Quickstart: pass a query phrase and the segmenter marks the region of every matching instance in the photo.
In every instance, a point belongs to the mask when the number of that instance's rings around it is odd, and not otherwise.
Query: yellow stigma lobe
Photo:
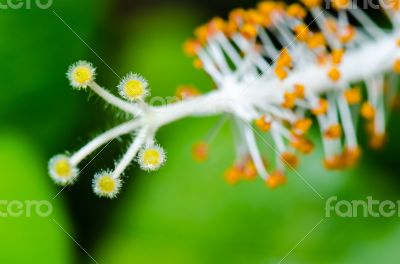
[[[124,89],[124,90],[127,96],[131,98],[140,98],[144,93],[144,87],[142,82],[138,80],[130,80],[125,84]]]
[[[72,169],[68,161],[64,159],[62,159],[58,161],[54,164],[54,170],[59,177],[61,177],[65,178],[70,176],[72,171]]]
[[[108,175],[107,175],[100,178],[98,183],[97,185],[99,190],[104,193],[111,193],[115,191],[116,187],[116,183],[114,178]]]

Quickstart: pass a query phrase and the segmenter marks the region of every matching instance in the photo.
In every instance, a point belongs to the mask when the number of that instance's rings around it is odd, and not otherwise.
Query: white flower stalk
[[[61,156],[66,163],[57,170],[53,158],[50,163],[50,173],[53,178],[58,179],[66,175],[72,179],[76,178],[73,168],[94,151],[114,138],[129,134],[134,136],[133,142],[114,170],[95,176],[94,191],[100,196],[113,198],[120,188],[120,177],[133,160],[137,161],[143,170],[158,170],[166,159],[165,151],[155,143],[154,135],[160,127],[185,117],[204,115],[225,115],[232,121],[236,150],[235,164],[227,170],[225,177],[229,183],[234,184],[243,179],[254,179],[257,174],[265,181],[267,186],[274,188],[286,182],[285,169],[299,164],[297,153],[309,154],[314,145],[306,135],[315,119],[320,129],[325,153],[324,164],[329,169],[341,169],[354,165],[359,158],[361,151],[357,141],[354,118],[358,110],[367,123],[371,146],[377,148],[382,146],[385,140],[385,125],[388,112],[394,104],[399,102],[396,88],[397,78],[396,74],[400,72],[400,33],[397,29],[400,16],[398,4],[384,7],[383,11],[392,23],[392,30],[382,30],[367,15],[348,0],[336,0],[331,3],[337,12],[322,10],[320,0],[303,0],[304,7],[299,4],[286,5],[278,2],[261,2],[256,9],[245,10],[238,9],[231,12],[227,21],[217,18],[195,30],[196,38],[185,43],[185,51],[195,57],[195,66],[203,69],[212,77],[218,89],[201,96],[193,87],[181,87],[178,93],[182,101],[154,108],[143,101],[148,93],[148,82],[138,75],[130,74],[117,86],[122,100],[103,89],[94,80],[94,71],[90,64],[78,63],[70,68],[68,76],[73,86],[79,88],[89,87],[107,102],[132,116],[131,120],[104,133],[70,156]],[[207,158],[208,146],[224,122],[220,122],[205,140],[194,146],[195,159],[202,161]],[[269,132],[272,140],[262,139],[275,153],[273,159],[264,156],[257,142]],[[318,30],[314,32],[304,22],[307,17]],[[357,21],[357,28],[348,21]],[[69,179],[56,182],[68,183]]]

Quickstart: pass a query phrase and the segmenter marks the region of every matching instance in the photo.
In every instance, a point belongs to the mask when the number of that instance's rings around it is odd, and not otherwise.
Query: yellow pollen
[[[103,193],[111,193],[115,191],[116,187],[116,183],[114,178],[108,175],[104,176],[102,176],[99,180],[97,184],[98,189]]]
[[[141,81],[137,80],[128,80],[124,87],[124,91],[129,98],[137,99],[142,97],[143,96],[145,91],[143,90],[145,89],[143,84]]]
[[[83,66],[79,66],[75,68],[72,74],[72,79],[77,83],[82,84],[80,85],[85,84],[93,78],[93,74],[90,68]]]
[[[60,177],[65,178],[69,177],[71,175],[72,169],[68,161],[64,159],[62,159],[58,161],[54,164],[54,170],[56,174]]]

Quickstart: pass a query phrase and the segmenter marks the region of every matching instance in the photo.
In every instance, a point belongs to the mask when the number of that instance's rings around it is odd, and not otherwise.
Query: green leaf
[[[46,169],[46,160],[42,158],[38,149],[29,139],[19,133],[0,131],[0,155],[1,173],[0,198],[0,236],[1,240],[0,245],[1,249],[0,262],[12,264],[29,263],[72,263],[72,241],[54,221],[58,222],[65,230],[70,230],[70,225],[62,201],[58,199],[53,199],[57,191],[49,179]]]

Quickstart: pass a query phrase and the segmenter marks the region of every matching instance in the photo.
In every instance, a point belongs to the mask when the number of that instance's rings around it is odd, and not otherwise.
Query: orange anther
[[[346,167],[351,167],[355,165],[356,165],[360,158],[362,153],[360,148],[359,147],[356,147],[352,148],[346,148],[342,156],[343,161]]]
[[[287,10],[287,14],[292,17],[294,17],[303,20],[307,14],[306,10],[299,4],[295,3],[288,6]]]
[[[286,70],[285,69],[285,68],[277,66],[278,67],[275,67],[274,71],[277,77],[281,80],[283,80],[287,78],[288,74]]]
[[[392,66],[394,72],[398,74],[400,74],[400,59],[396,59],[393,64],[393,68]]]
[[[236,23],[232,21],[228,21],[225,27],[224,33],[229,37],[231,37],[238,31],[238,27]]]
[[[202,141],[197,143],[193,146],[192,152],[193,156],[196,161],[202,162],[208,159],[208,157],[209,145],[205,142]]]
[[[307,41],[308,46],[310,49],[314,49],[318,48],[323,47],[326,45],[325,39],[322,33],[313,33],[308,39],[308,43]]]
[[[252,39],[256,37],[257,35],[257,30],[256,26],[252,24],[247,23],[243,25],[243,26],[240,30],[241,34],[246,38],[248,39]]]
[[[332,5],[335,9],[339,10],[341,9],[345,9],[349,4],[349,0],[332,0]]]
[[[332,63],[336,65],[341,63],[344,53],[344,50],[342,49],[336,49],[332,51]]]
[[[199,41],[190,39],[192,40],[188,40],[184,43],[183,48],[186,55],[191,56],[196,56],[198,51],[201,47],[201,45]]]
[[[233,185],[237,184],[240,180],[242,175],[242,170],[240,166],[236,165],[234,165],[226,171],[224,176],[225,180],[228,184]]]
[[[293,29],[296,39],[300,41],[306,41],[308,38],[309,34],[309,30],[307,25],[303,24],[298,24],[300,25],[296,25]]]
[[[299,99],[304,99],[305,97],[305,89],[304,85],[300,84],[295,84],[294,87],[294,92],[295,96]]]
[[[215,17],[210,21],[208,25],[210,34],[214,34],[218,32],[224,32],[226,26],[226,22],[221,18],[219,17]]]
[[[381,133],[372,133],[374,134],[370,135],[369,142],[369,146],[374,149],[377,150],[382,149],[384,146],[387,140],[387,136],[385,134]]]
[[[328,101],[325,99],[320,99],[317,107],[316,107],[312,109],[312,113],[315,115],[322,115],[326,113],[327,113],[329,105]]]
[[[388,4],[389,2],[388,7],[390,7],[395,11],[399,11],[400,9],[400,1],[398,0],[389,0],[388,2]]]
[[[352,105],[357,104],[361,101],[362,97],[360,88],[358,87],[353,87],[353,88],[346,90],[344,93],[345,98],[348,104]]]
[[[317,61],[319,65],[324,65],[328,63],[328,59],[329,59],[328,55],[321,53],[323,54],[319,53],[321,54],[317,54]]]
[[[324,24],[327,30],[331,32],[332,33],[337,33],[337,24],[336,20],[332,19],[328,19],[330,18],[326,19],[325,24]]]
[[[242,19],[243,19],[245,14],[245,10],[240,8],[239,8],[232,10],[229,14],[229,20],[233,22],[238,25]]]
[[[284,100],[282,104],[282,107],[290,109],[294,107],[295,105],[296,99],[296,95],[294,93],[286,92],[284,94]]]
[[[281,155],[281,159],[284,163],[290,167],[295,168],[298,166],[299,161],[298,157],[294,154],[290,152],[283,152]]]
[[[354,39],[356,33],[356,29],[352,26],[348,25],[341,33],[339,37],[340,37],[341,42],[346,44],[347,43],[348,43]]]
[[[317,7],[321,5],[321,0],[301,0],[301,1],[304,5],[310,9],[315,8],[313,7]]]
[[[258,2],[257,9],[264,15],[269,16],[271,12],[276,11],[279,7],[277,3],[278,2],[268,1],[263,1],[259,3]]]
[[[200,91],[196,88],[194,86],[188,85],[181,85],[183,86],[179,86],[176,91],[176,96],[181,100],[186,99],[191,97],[195,97],[199,95],[200,95]]]
[[[244,18],[247,23],[257,25],[261,25],[263,23],[264,19],[260,12],[259,11],[254,9],[249,9],[251,10],[246,11],[245,16]]]
[[[333,124],[335,125],[331,125],[325,130],[324,135],[327,138],[332,140],[340,138],[342,134],[342,130],[340,125],[338,124]]]
[[[197,69],[201,69],[203,68],[203,64],[201,60],[198,58],[193,61],[193,66]]]
[[[269,188],[273,189],[278,187],[282,185],[287,183],[287,179],[285,175],[282,172],[278,171],[269,175],[269,176],[266,180],[266,184]]]
[[[324,165],[326,169],[331,170],[338,170],[343,169],[345,168],[345,164],[341,155],[337,155],[335,156],[334,156],[324,160]]]
[[[255,166],[253,161],[252,160],[248,160],[250,161],[247,161],[243,168],[242,174],[242,178],[246,180],[252,180],[256,178],[257,176],[257,170]]]
[[[194,33],[200,43],[206,43],[209,35],[209,30],[207,25],[202,25],[195,29]]]
[[[256,125],[260,130],[264,132],[268,132],[269,131],[271,127],[271,123],[270,121],[266,121],[266,117],[267,116],[263,115],[258,119],[256,121]]]
[[[368,120],[372,120],[374,118],[375,114],[375,109],[370,102],[364,102],[361,107],[361,116]]]
[[[311,153],[314,148],[314,147],[313,143],[309,140],[301,136],[294,136],[291,142],[291,146],[293,147],[299,151],[303,154],[307,154]]]
[[[391,100],[390,105],[391,109],[396,110],[400,110],[400,95],[395,95]]]
[[[304,118],[296,121],[293,127],[294,133],[298,135],[303,135],[307,133],[310,128],[312,124],[312,120],[308,118]]]
[[[331,68],[328,72],[328,76],[333,82],[337,82],[340,79],[341,75],[340,70],[339,72],[338,68],[335,67]]]
[[[282,49],[276,62],[276,66],[279,67],[291,67],[292,63],[292,59],[287,49],[285,48],[283,49]]]

